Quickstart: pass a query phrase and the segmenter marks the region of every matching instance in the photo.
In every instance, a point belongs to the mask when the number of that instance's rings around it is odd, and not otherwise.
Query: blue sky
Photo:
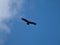
[[[27,0],[25,1],[24,10],[23,14],[25,14],[21,17],[24,17],[29,20],[31,20],[37,23],[37,25],[36,26],[32,25],[29,25],[29,26],[24,23],[26,22],[24,22],[18,18],[16,17],[11,20],[7,23],[11,28],[12,32],[11,33],[8,37],[8,41],[4,44],[7,45],[60,45],[60,19],[59,21],[60,17],[60,0]],[[20,13],[17,14],[20,15]]]

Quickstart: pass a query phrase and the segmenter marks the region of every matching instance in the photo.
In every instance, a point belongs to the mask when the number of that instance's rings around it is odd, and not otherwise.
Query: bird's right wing
[[[34,22],[29,22],[32,24],[36,25],[36,23]]]

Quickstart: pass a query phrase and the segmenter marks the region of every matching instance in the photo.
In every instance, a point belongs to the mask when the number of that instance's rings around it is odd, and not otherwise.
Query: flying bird
[[[28,21],[28,20],[24,18],[20,18],[27,23],[27,25],[31,24],[36,25],[36,23],[34,22]]]

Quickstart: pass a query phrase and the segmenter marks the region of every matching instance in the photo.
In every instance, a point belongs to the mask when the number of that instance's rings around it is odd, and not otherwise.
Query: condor
[[[27,25],[31,24],[36,25],[36,23],[34,22],[28,21],[28,20],[24,18],[20,18],[27,23]]]

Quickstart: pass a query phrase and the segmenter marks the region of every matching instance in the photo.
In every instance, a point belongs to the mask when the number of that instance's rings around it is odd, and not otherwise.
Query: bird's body
[[[21,19],[23,20],[28,24],[26,25],[32,24],[36,25],[36,23],[34,22],[28,21],[27,19],[23,18]]]

